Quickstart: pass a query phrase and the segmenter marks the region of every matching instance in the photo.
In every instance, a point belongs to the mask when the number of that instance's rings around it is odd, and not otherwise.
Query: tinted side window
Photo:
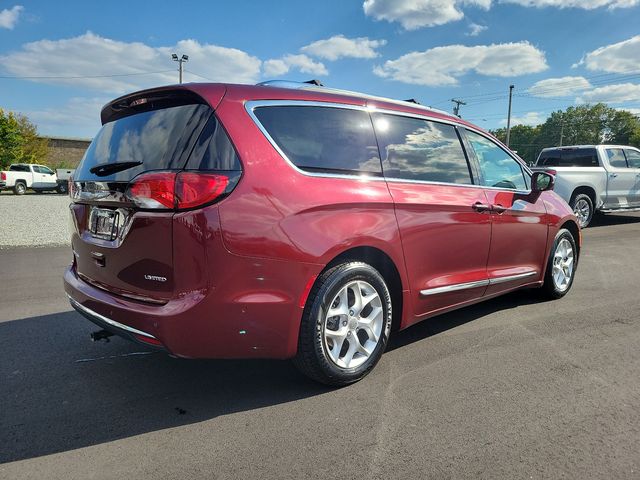
[[[509,155],[500,147],[492,141],[478,134],[467,130],[466,135],[474,150],[479,162],[483,185],[493,187],[522,190],[526,190],[527,186],[522,169],[519,163]]]
[[[628,163],[631,168],[640,168],[640,152],[633,150],[629,149],[625,149],[625,153],[626,157]]]
[[[342,173],[347,172],[362,172],[381,176],[381,168],[376,141],[368,112],[364,111],[329,107],[301,106],[269,106],[255,108],[255,115],[279,148],[284,152],[288,159],[298,167],[305,170]]]
[[[227,134],[222,126],[215,116],[211,116],[201,135],[187,164],[187,169],[200,170],[212,170],[235,171],[241,170],[240,162],[233,146]]]
[[[568,150],[562,151],[562,162],[561,166],[588,167],[598,166],[599,163],[596,150],[584,148],[585,149]]]
[[[11,165],[9,169],[10,171],[25,172],[30,172],[29,166],[27,165]]]
[[[383,169],[385,177],[414,180],[464,184],[472,184],[471,177],[467,161],[458,136],[454,127],[450,125],[419,119],[387,114],[373,114],[374,125],[383,161]]]
[[[561,166],[561,160],[562,162],[561,154],[561,150],[551,150],[547,151],[544,151],[541,153],[537,163],[538,166]]]
[[[611,166],[617,168],[627,168],[627,164],[625,156],[622,149],[607,149],[607,155]]]
[[[40,166],[34,165],[32,167],[34,172],[37,173],[46,173]]]

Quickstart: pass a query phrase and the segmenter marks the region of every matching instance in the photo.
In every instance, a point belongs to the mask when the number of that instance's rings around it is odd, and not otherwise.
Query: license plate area
[[[117,238],[120,214],[118,210],[114,210],[102,208],[92,207],[89,216],[89,232],[93,237],[111,241]]]

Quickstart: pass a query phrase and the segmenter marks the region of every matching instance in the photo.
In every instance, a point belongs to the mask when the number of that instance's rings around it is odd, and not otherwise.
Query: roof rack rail
[[[317,86],[324,87],[323,83],[321,83],[321,81],[316,79],[312,79],[304,82],[303,83]]]
[[[412,103],[420,105],[420,101],[419,103],[416,99],[413,98],[408,99],[404,100],[405,102]]]

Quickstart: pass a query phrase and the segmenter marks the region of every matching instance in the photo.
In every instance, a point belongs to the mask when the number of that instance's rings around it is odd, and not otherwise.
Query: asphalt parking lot
[[[117,338],[108,343],[91,344],[88,334],[95,329],[68,306],[62,289],[61,272],[71,256],[68,247],[0,250],[0,478],[205,478],[209,479],[254,478],[435,478],[574,478],[579,479],[640,478],[640,215],[600,217],[584,234],[584,248],[574,288],[562,301],[542,302],[529,292],[518,292],[428,321],[396,335],[375,371],[357,385],[333,391],[304,379],[287,361],[186,361],[147,351]]]

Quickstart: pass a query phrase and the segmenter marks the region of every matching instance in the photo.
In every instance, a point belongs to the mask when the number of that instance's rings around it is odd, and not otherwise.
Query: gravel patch
[[[69,196],[49,193],[37,194],[30,192],[22,196],[15,195],[10,192],[1,192],[0,197],[0,249],[16,247],[39,247],[59,245],[68,245],[70,241],[69,220],[69,211],[68,206],[70,202]]]

